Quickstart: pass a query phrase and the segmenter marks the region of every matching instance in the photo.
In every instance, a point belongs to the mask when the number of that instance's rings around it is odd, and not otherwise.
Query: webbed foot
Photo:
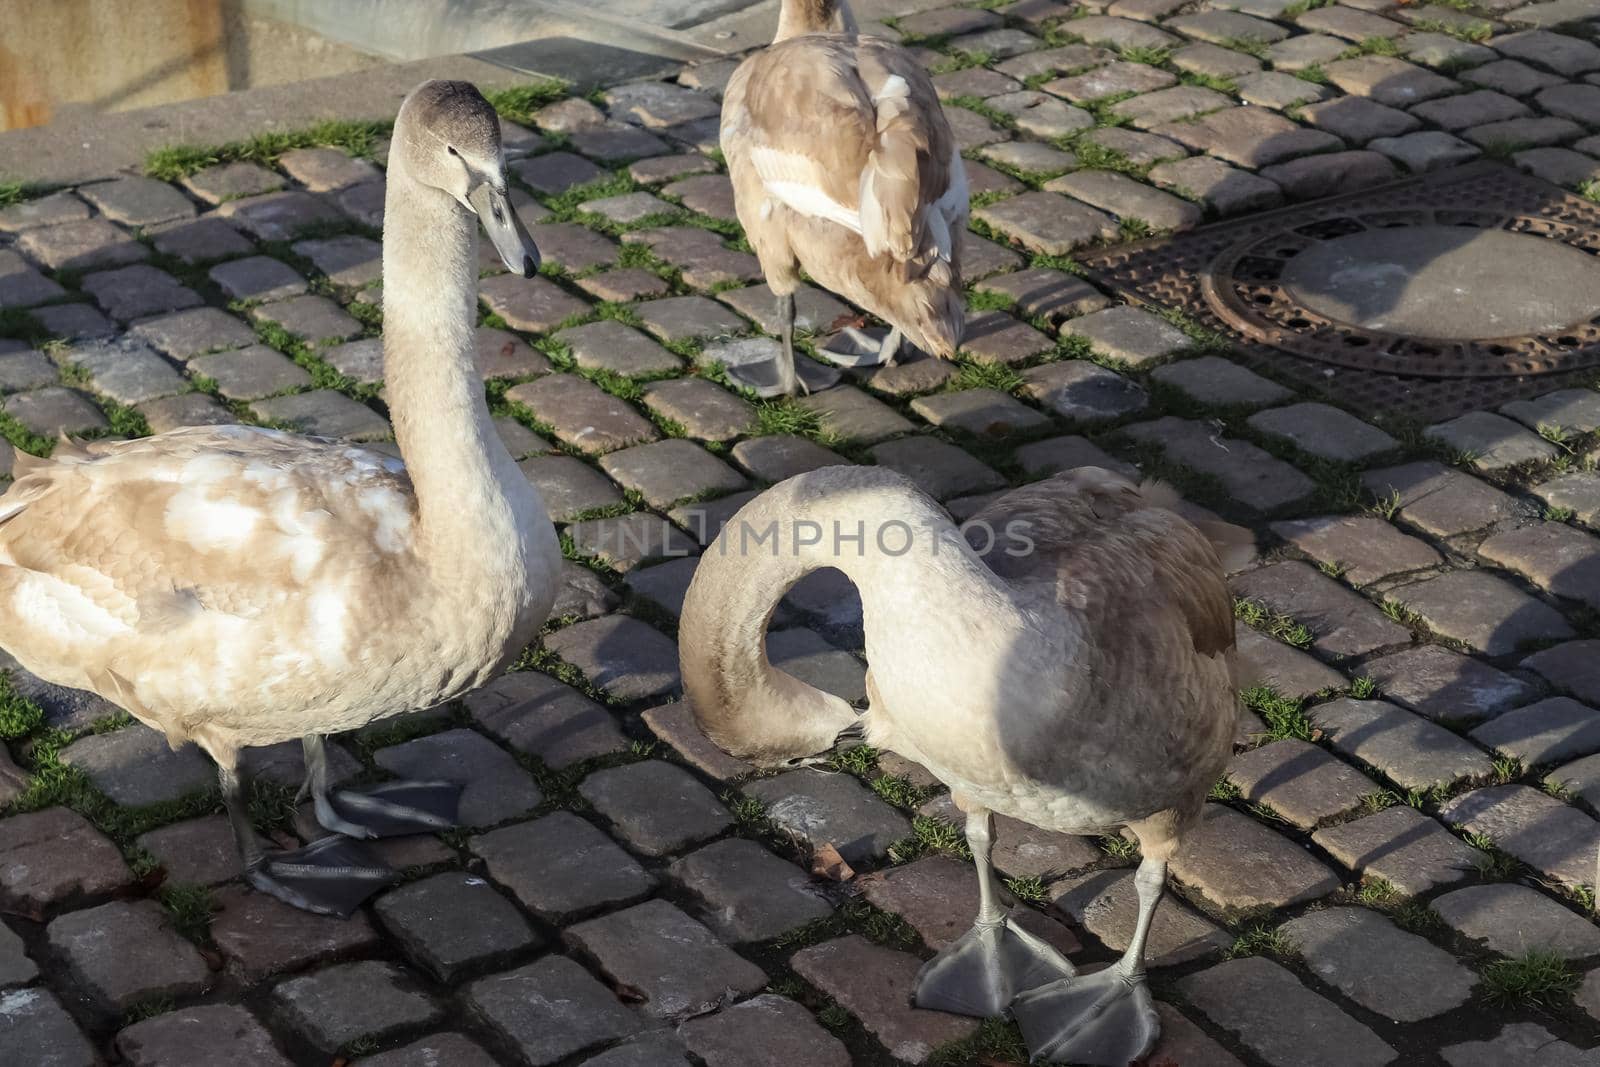
[[[1150,1053],[1160,1034],[1160,1023],[1143,975],[1132,975],[1120,963],[1093,974],[1064,979],[1020,994],[1010,1006],[1032,1057],[1039,1060],[1106,1067],[1124,1067]]]
[[[296,850],[260,854],[258,861],[246,867],[245,878],[251,886],[292,906],[310,912],[344,918],[375,892],[398,879],[400,874],[378,861],[359,845],[342,837],[330,835]]]
[[[386,837],[438,831],[456,826],[462,785],[450,782],[398,780],[379,784],[362,791],[346,790],[332,791],[315,796],[317,820],[325,829],[354,838]]]
[[[1059,951],[1006,917],[996,922],[978,922],[965,935],[924,964],[916,980],[913,997],[918,1007],[978,1017],[1001,1016],[1019,993],[1076,975],[1076,969]]]

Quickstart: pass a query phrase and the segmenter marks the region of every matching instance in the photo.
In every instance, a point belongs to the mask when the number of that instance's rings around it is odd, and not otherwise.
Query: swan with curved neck
[[[772,487],[736,514],[702,558],[686,596],[680,627],[681,669],[686,695],[705,734],[729,753],[763,766],[786,765],[856,736],[917,761],[948,785],[962,810],[979,877],[980,909],[973,931],[929,961],[917,980],[918,1005],[982,1016],[1012,1011],[1037,1057],[1120,1067],[1151,1049],[1159,1027],[1144,980],[1143,951],[1169,859],[1226,763],[1236,722],[1232,605],[1219,556],[1248,534],[1218,523],[1208,536],[1168,508],[1171,496],[1096,468],[1083,468],[1007,494],[970,520],[968,542],[941,508],[898,474],[874,468],[835,467],[806,473]],[[1009,921],[999,906],[989,858],[993,812],[1069,834],[1103,834],[1127,827],[1140,839],[1143,857],[1135,879],[1141,908],[1133,940],[1117,966],[1082,978],[1057,952]],[[863,606],[870,706],[863,713],[773,667],[765,652],[765,628],[778,601],[795,582],[820,567],[837,567],[856,584]]]
[[[446,701],[494,676],[534,638],[550,610],[558,584],[559,550],[546,509],[497,436],[473,361],[479,220],[510,269],[527,276],[538,266],[537,250],[508,202],[498,119],[469,83],[433,81],[414,90],[399,110],[388,165],[384,243],[384,356],[390,411],[403,462],[343,443],[245,426],[187,428],[134,441],[59,445],[48,461],[18,455],[16,482],[0,500],[0,644],[30,671],[55,683],[95,691],[178,744],[192,740],[214,758],[248,881],[257,888],[308,910],[345,915],[393,875],[346,839],[452,826],[460,788],[443,783],[388,783],[364,792],[329,790],[323,735]],[[338,834],[289,853],[266,853],[247,817],[241,750],[302,738],[310,790],[320,824]]]

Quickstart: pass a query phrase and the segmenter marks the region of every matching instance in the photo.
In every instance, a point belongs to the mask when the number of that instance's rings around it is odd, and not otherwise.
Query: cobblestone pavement
[[[13,1065],[372,1064],[792,1065],[1019,1062],[1014,1028],[910,1009],[905,995],[920,961],[966,928],[977,894],[943,789],[915,764],[859,749],[822,768],[760,776],[709,747],[676,697],[675,618],[700,545],[751,492],[798,471],[842,461],[905,471],[960,518],[1003,489],[1084,462],[1162,474],[1200,504],[1257,528],[1263,552],[1236,580],[1242,649],[1264,670],[1232,764],[1182,856],[1154,930],[1151,971],[1166,1029],[1155,1065],[1593,1065],[1600,1033],[1600,931],[1592,921],[1600,787],[1600,395],[1578,388],[1431,426],[1366,421],[1231,362],[1226,342],[1113,300],[1073,274],[1073,251],[1489,155],[1583,191],[1600,172],[1600,1],[1413,3],[1159,0],[941,8],[910,0],[890,27],[931,65],[968,158],[976,215],[967,256],[972,322],[962,363],[915,360],[791,402],[755,402],[728,389],[717,364],[770,350],[771,299],[738,232],[715,144],[724,62],[581,99],[538,90],[501,97],[523,212],[547,259],[544,277],[522,281],[484,258],[480,363],[503,436],[563,529],[566,585],[549,631],[514,672],[452,706],[381,723],[335,747],[336,770],[353,781],[420,768],[464,780],[467,830],[382,845],[407,878],[345,923],[310,917],[242,888],[207,763],[96,701],[12,672],[0,718],[0,1047]],[[322,134],[358,154],[291,137],[152,160],[162,180],[127,174],[66,191],[0,191],[0,427],[17,447],[43,452],[56,432],[104,436],[239,419],[386,444],[377,308],[384,141],[342,127]],[[1032,926],[1090,967],[1124,947],[1134,911],[1129,844],[1058,836],[1002,820],[996,860]],[[847,699],[864,698],[859,605],[827,571],[786,598],[770,646],[782,667]],[[256,818],[286,843],[315,829],[292,799],[301,764],[294,748],[254,753]],[[807,291],[798,302],[808,344],[848,314],[831,296]]]

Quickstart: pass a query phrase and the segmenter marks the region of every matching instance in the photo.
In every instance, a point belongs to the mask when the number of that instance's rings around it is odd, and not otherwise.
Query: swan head
[[[481,221],[488,236],[508,270],[526,277],[538,271],[540,252],[510,202],[498,115],[474,85],[465,81],[430,80],[413,91],[402,104],[393,135],[390,167],[400,166],[414,180],[447,193]]]

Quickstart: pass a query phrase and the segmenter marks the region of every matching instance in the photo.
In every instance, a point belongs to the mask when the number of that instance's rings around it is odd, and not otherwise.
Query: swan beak
[[[505,189],[484,180],[468,193],[468,203],[480,219],[489,238],[508,270],[529,278],[538,271],[541,259],[537,246],[511,204]]]

